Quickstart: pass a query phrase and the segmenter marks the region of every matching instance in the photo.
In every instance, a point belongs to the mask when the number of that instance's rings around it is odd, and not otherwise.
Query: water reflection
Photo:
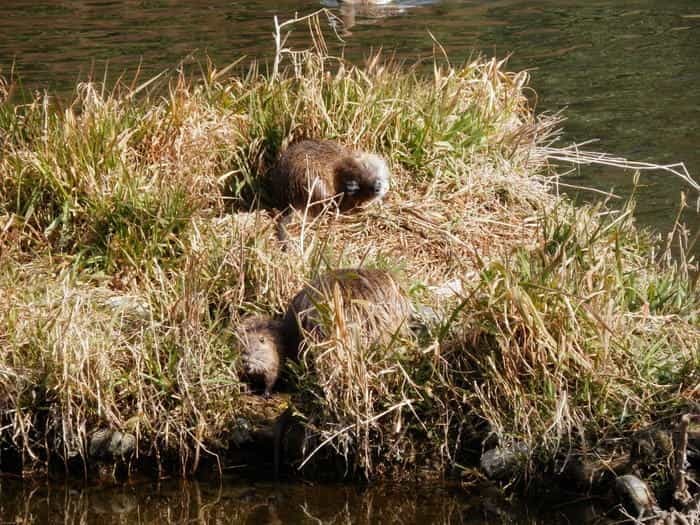
[[[0,484],[0,522],[5,523],[99,523],[103,525],[114,523],[154,524],[159,523],[217,523],[284,524],[305,523],[341,524],[401,523],[434,524],[507,524],[539,525],[559,523],[583,524],[591,522],[600,510],[590,505],[558,509],[553,512],[535,511],[532,505],[528,509],[483,493],[477,496],[469,496],[459,489],[425,485],[405,487],[395,486],[366,487],[335,485],[278,484],[204,483],[193,481],[170,481],[113,487],[66,485],[32,485],[4,480]]]
[[[380,23],[382,19],[389,17],[407,14],[409,10],[438,3],[438,0],[391,1],[376,3],[377,4],[358,2],[345,2],[337,0],[323,0],[320,4],[324,7],[334,9],[339,17],[341,23],[340,26],[335,28],[344,38],[352,35],[351,29],[358,24],[375,24]]]

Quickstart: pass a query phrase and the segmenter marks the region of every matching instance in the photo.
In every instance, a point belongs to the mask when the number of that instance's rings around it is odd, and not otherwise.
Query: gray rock
[[[480,460],[480,464],[481,468],[488,478],[494,480],[504,480],[516,474],[519,468],[525,463],[529,451],[527,447],[524,443],[516,442],[509,446],[498,446],[483,453]]]
[[[114,431],[105,427],[94,432],[90,438],[89,443],[88,452],[90,457],[97,458],[103,457],[108,454],[108,448]]]
[[[135,450],[136,440],[135,436],[129,433],[125,433],[118,431],[114,431],[110,440],[108,450],[111,456],[115,458],[123,458],[131,454]]]
[[[656,502],[654,496],[645,482],[633,475],[627,474],[616,478],[614,486],[614,491],[624,509],[632,516],[638,519],[652,512]]]
[[[130,455],[135,451],[136,443],[136,437],[131,433],[105,428],[95,431],[90,438],[88,450],[90,457],[100,459],[111,459],[124,458]]]

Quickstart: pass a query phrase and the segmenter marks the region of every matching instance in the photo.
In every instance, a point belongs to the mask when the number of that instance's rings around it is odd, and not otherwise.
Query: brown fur
[[[243,374],[252,382],[264,385],[264,396],[269,396],[272,388],[277,380],[285,352],[284,335],[281,321],[256,316],[245,319],[241,325],[240,337],[243,347],[241,355]]]
[[[340,269],[327,272],[297,293],[292,300],[282,321],[261,317],[250,317],[242,322],[240,338],[243,344],[241,359],[245,376],[252,381],[265,384],[264,395],[268,396],[277,379],[285,357],[296,359],[307,336],[319,341],[329,336],[324,333],[316,305],[332,303],[335,293],[340,297],[346,323],[359,326],[368,342],[385,339],[391,336],[401,329],[407,327],[411,309],[409,301],[390,273],[382,270],[362,269]]]
[[[382,198],[388,189],[389,173],[385,162],[378,156],[351,150],[333,141],[304,140],[293,144],[283,152],[270,174],[270,192],[276,207],[286,213],[279,230],[282,237],[286,237],[282,229],[291,209],[305,210],[313,216],[317,215],[329,204],[335,206],[342,212],[350,211],[372,200]]]
[[[359,326],[368,342],[384,338],[390,337],[400,329],[407,326],[411,310],[409,301],[390,273],[382,270],[360,269],[340,269],[330,271],[315,280],[296,294],[287,310],[284,321],[290,352],[299,351],[305,335],[321,341],[329,336],[324,331],[316,305],[321,304],[332,304],[336,292],[341,300],[346,323]]]

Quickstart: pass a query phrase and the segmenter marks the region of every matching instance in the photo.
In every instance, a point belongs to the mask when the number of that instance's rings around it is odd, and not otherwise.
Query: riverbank
[[[1,468],[19,473],[46,473],[60,465],[80,473],[108,466],[107,475],[128,476],[133,466],[188,475],[203,467],[225,470],[258,457],[273,476],[272,449],[289,475],[370,479],[457,476],[467,483],[484,475],[478,467],[484,451],[507,450],[509,468],[491,477],[528,482],[566,473],[568,464],[602,464],[601,478],[615,470],[606,461],[632,454],[641,432],[673,429],[682,413],[696,413],[700,379],[700,302],[691,260],[670,257],[670,246],[686,246],[680,228],[666,245],[635,226],[630,208],[615,212],[601,205],[577,207],[553,192],[557,169],[550,162],[556,119],[534,114],[526,96],[527,74],[506,72],[503,62],[482,59],[454,68],[438,57],[431,77],[377,56],[360,68],[315,51],[285,56],[278,73],[208,69],[199,80],[175,75],[138,85],[78,84],[74,101],[65,106],[42,94],[25,101],[4,83],[0,109],[0,377]],[[237,326],[248,313],[280,315],[295,292],[324,269],[359,265],[393,270],[422,310],[433,312],[416,332],[379,347],[361,348],[341,329],[329,343],[310,347],[298,366],[288,366],[279,392],[268,401],[250,392],[238,373]],[[387,201],[355,215],[292,222],[289,249],[281,250],[263,189],[263,177],[280,150],[299,137],[325,137],[383,154],[394,174]],[[651,455],[625,463],[662,488],[669,486],[674,468],[653,445]]]

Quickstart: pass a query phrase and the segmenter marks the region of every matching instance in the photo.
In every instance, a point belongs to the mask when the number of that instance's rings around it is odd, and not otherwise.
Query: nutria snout
[[[381,199],[388,193],[390,181],[390,172],[384,159],[376,154],[352,150],[335,142],[327,140],[305,140],[292,145],[284,151],[270,173],[269,179],[271,196],[276,207],[284,212],[278,227],[278,235],[282,241],[286,238],[285,222],[289,221],[291,210],[305,210],[312,216],[318,215],[326,206],[333,206],[341,212],[349,212],[371,201]]]
[[[364,340],[369,343],[389,338],[408,325],[407,321],[411,314],[410,302],[392,275],[387,271],[368,269],[339,269],[330,271],[318,277],[294,296],[282,320],[260,317],[250,317],[242,322],[240,338],[243,346],[241,359],[244,375],[251,381],[264,384],[264,395],[268,397],[278,377],[285,357],[297,358],[307,337],[315,341],[322,341],[331,335],[325,332],[328,327],[318,308],[325,304],[336,304],[340,300],[346,325],[353,325],[361,331]]]

